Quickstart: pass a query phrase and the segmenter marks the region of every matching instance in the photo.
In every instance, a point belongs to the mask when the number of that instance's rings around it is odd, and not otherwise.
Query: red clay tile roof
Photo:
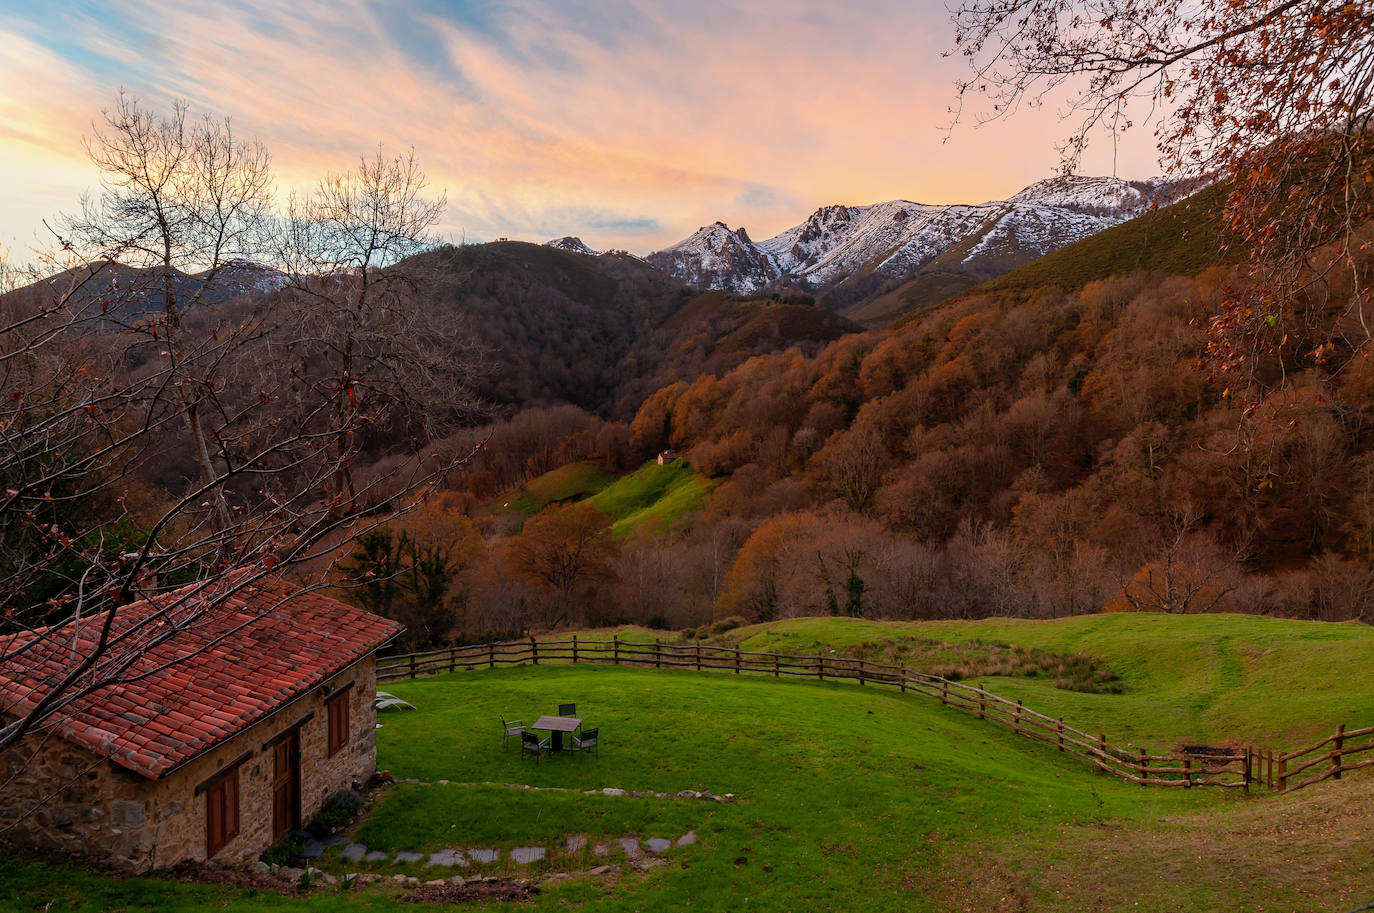
[[[121,681],[76,699],[42,724],[67,739],[152,780],[244,730],[402,632],[402,625],[278,580],[215,588],[191,587],[116,610],[111,637],[123,639],[82,681],[91,682],[117,658],[136,657]],[[0,715],[29,713],[77,658],[92,652],[107,613],[83,621],[74,644],[70,625],[0,639],[0,656],[14,654],[0,664]],[[28,650],[21,645],[36,640]]]

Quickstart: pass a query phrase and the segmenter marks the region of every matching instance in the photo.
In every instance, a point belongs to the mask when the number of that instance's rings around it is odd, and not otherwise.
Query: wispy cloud
[[[444,228],[452,235],[528,237],[581,233],[592,246],[646,250],[674,241],[718,217],[764,237],[802,219],[815,205],[906,197],[933,202],[976,201],[1008,195],[1053,167],[1054,118],[1043,112],[986,131],[962,130],[946,145],[940,134],[954,71],[938,54],[948,41],[941,0],[879,0],[847,4],[769,0],[747,5],[705,0],[686,5],[665,0],[513,0],[501,3],[382,0],[304,0],[287,5],[265,0],[195,5],[172,0],[119,1],[14,17],[0,62],[0,154],[11,175],[40,171],[56,186],[69,181],[80,155],[80,133],[120,85],[155,103],[182,96],[199,108],[226,114],[272,148],[283,187],[310,185],[323,171],[346,168],[379,143],[394,149],[412,146],[451,204]],[[1134,149],[1125,160],[1131,176],[1149,170],[1149,156]]]

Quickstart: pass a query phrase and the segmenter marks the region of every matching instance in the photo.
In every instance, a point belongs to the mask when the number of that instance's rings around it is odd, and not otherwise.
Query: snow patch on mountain
[[[546,246],[565,251],[590,256],[598,256],[601,252],[591,249],[577,236],[564,236],[564,237],[546,242]]]
[[[739,294],[750,294],[778,281],[819,291],[866,269],[897,279],[919,269],[952,248],[967,245],[962,264],[979,264],[974,272],[992,270],[990,258],[997,258],[996,271],[1004,271],[1013,258],[1025,263],[1139,214],[1151,205],[1173,201],[1170,192],[1178,186],[1160,180],[1128,182],[1114,177],[1056,177],[1031,185],[1008,200],[974,205],[930,205],[901,200],[862,206],[829,205],[816,210],[806,221],[771,238],[752,243],[743,229],[732,230],[720,222],[704,227],[687,239],[648,257],[652,263],[686,283],[702,288],[717,288]]]
[[[231,297],[251,292],[265,294],[281,289],[290,281],[286,274],[273,268],[246,260],[231,259],[221,265],[215,275],[212,284],[225,297]],[[206,271],[194,275],[194,279],[203,279],[210,274]]]
[[[647,260],[656,267],[686,283],[701,288],[722,288],[738,294],[747,294],[760,290],[776,278],[776,268],[766,253],[753,243],[743,228],[732,230],[724,223],[719,221],[701,228],[685,240],[648,256]]]

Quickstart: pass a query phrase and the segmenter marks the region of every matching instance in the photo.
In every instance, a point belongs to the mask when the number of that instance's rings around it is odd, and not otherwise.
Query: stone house
[[[119,682],[81,696],[47,719],[0,756],[0,825],[11,843],[89,857],[130,873],[166,867],[185,860],[248,861],[311,817],[336,791],[362,785],[375,771],[375,652],[402,632],[402,625],[276,579],[245,584],[243,578],[222,588],[192,587],[115,610],[111,633],[134,642],[136,660]],[[106,614],[72,625],[29,632],[0,640],[0,723],[30,711],[56,680],[92,651]]]

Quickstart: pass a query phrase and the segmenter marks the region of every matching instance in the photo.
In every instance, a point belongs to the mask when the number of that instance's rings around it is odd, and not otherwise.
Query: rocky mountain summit
[[[721,221],[701,228],[689,238],[648,256],[650,263],[688,285],[748,295],[769,288],[791,287],[821,293],[857,276],[865,276],[865,286],[905,280],[940,258],[942,269],[977,279],[991,278],[1176,198],[1178,187],[1166,181],[1126,181],[1115,178],[1070,176],[1040,181],[1006,200],[972,205],[929,205],[900,200],[861,206],[830,205],[816,210],[806,221],[771,238],[754,243],[743,228],[731,229]]]

